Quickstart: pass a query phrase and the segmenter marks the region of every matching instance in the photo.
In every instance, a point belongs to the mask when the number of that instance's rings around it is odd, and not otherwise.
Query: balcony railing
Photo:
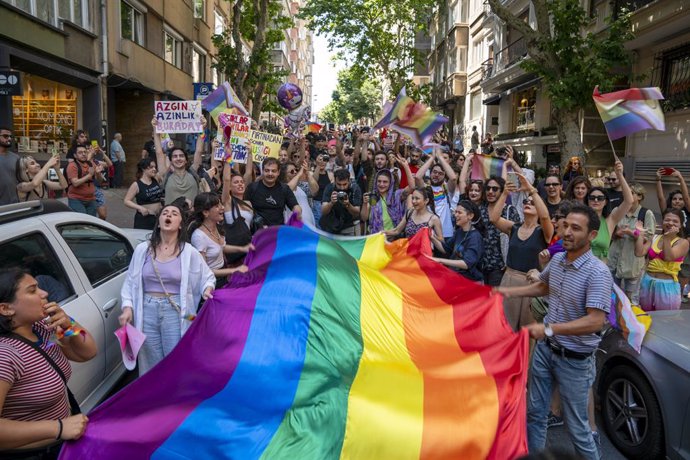
[[[535,130],[535,105],[530,107],[519,107],[517,110],[517,121],[516,132],[520,132],[531,131]]]
[[[613,7],[614,17],[617,18],[623,9],[633,12],[641,8],[646,5],[658,0],[613,0]]]
[[[527,49],[526,42],[523,37],[522,37],[497,52],[494,58],[495,64],[495,72],[505,69],[516,63],[527,55]]]
[[[481,64],[482,72],[482,80],[489,78],[493,75],[494,65],[494,60],[493,58],[489,58]]]

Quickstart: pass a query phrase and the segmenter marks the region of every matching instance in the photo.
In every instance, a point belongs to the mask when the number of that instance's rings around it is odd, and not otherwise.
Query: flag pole
[[[615,151],[615,149],[611,139],[607,131],[607,137],[609,141],[612,148],[613,156],[614,158],[614,162],[620,161],[620,160]]]

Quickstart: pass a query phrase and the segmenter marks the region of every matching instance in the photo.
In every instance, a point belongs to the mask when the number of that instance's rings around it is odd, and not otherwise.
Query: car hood
[[[643,345],[658,354],[682,368],[687,372],[690,372],[690,330],[690,310],[679,310],[677,311],[661,311],[651,312],[652,320],[652,324],[644,340]]]
[[[119,230],[124,233],[130,240],[134,246],[149,239],[152,232],[150,230],[132,229],[124,228]]]

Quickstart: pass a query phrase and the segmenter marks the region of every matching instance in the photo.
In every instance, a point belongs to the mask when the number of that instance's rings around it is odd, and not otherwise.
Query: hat
[[[126,369],[131,370],[135,369],[137,355],[147,336],[128,323],[127,325],[118,329],[114,332],[119,341],[124,365]]]

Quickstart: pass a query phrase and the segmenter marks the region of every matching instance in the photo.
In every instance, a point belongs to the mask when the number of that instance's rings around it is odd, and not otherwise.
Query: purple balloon
[[[286,83],[281,85],[277,92],[277,97],[279,104],[290,111],[294,110],[301,105],[303,97],[302,91],[299,87],[294,84],[290,83]]]

